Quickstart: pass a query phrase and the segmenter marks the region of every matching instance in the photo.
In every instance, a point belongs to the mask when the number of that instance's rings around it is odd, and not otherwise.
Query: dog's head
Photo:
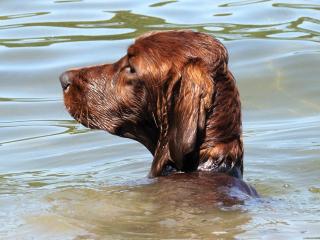
[[[115,63],[69,70],[61,75],[60,79],[64,92],[64,99],[66,107],[70,113],[77,121],[90,128],[103,129],[113,134],[134,139],[145,145],[154,156],[151,172],[153,176],[165,174],[165,171],[172,168],[185,171],[196,170],[202,158],[210,157],[214,154],[223,154],[230,155],[228,150],[213,151],[215,146],[221,144],[239,140],[242,148],[240,102],[233,78],[227,67],[228,58],[226,49],[219,41],[206,34],[189,31],[166,31],[148,33],[136,39],[135,43],[128,48],[127,54]],[[215,164],[220,166],[225,160],[212,160],[211,168]],[[210,153],[206,148],[212,148]]]

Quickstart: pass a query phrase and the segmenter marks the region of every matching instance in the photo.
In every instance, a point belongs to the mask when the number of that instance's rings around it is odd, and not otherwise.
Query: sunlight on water
[[[138,1],[84,1],[80,0],[28,1],[4,0],[0,4],[0,158],[0,239],[229,239],[320,239],[320,97],[319,70],[320,54],[320,5],[318,1],[231,0],[207,1]],[[67,68],[114,61],[125,54],[127,46],[139,35],[151,30],[186,29],[212,34],[224,43],[229,51],[231,69],[237,80],[242,100],[245,149],[245,180],[256,188],[263,198],[248,200],[232,206],[214,205],[202,198],[205,188],[170,180],[163,181],[151,180],[146,177],[153,157],[138,143],[99,131],[88,130],[75,122],[64,109],[58,75]]]

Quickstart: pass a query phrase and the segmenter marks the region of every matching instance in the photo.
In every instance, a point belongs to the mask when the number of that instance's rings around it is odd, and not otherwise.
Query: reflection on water
[[[315,0],[274,1],[270,0],[208,1],[146,1],[92,1],[70,0],[24,2],[22,8],[19,1],[5,0],[1,2],[0,27],[0,239],[157,239],[162,238],[193,239],[256,239],[264,236],[268,239],[320,239],[320,174],[320,122],[319,47],[320,35],[319,2]],[[239,86],[244,110],[245,180],[256,187],[263,198],[257,200],[251,199],[229,206],[210,204],[213,196],[220,193],[208,179],[208,187],[187,181],[151,180],[146,178],[152,159],[151,155],[138,143],[102,132],[89,130],[77,124],[64,110],[58,76],[66,68],[113,61],[125,54],[126,48],[136,36],[151,30],[180,29],[192,29],[215,35],[228,47],[230,55],[230,65]]]
[[[271,14],[263,21],[252,21],[258,19],[242,19],[238,22],[233,20],[240,20],[232,15],[234,14],[227,12],[213,14],[215,17],[228,18],[223,21],[219,20],[212,22],[194,22],[189,24],[177,23],[171,23],[162,18],[139,14],[134,13],[130,10],[122,11],[112,11],[113,15],[109,18],[101,20],[89,21],[82,21],[78,19],[71,21],[57,21],[58,19],[54,18],[55,21],[23,22],[8,24],[4,23],[0,28],[4,36],[9,36],[0,39],[0,44],[9,47],[19,47],[46,46],[56,43],[84,41],[104,41],[109,40],[132,39],[149,30],[178,29],[190,28],[199,31],[213,33],[218,37],[226,41],[229,40],[260,38],[305,40],[319,42],[319,25],[320,21],[312,14],[307,16],[303,16],[285,21],[286,15],[294,14],[288,10],[289,8],[319,10],[318,5],[273,3],[266,5],[263,10]],[[221,4],[215,7],[222,7],[228,9],[234,7],[235,13],[243,15],[248,11],[252,11],[252,8],[242,9],[238,7],[267,2],[269,1],[243,1],[233,3]],[[20,18],[27,18],[42,15],[50,14],[50,12],[21,14],[5,16],[1,16],[0,19],[5,20]],[[150,5],[150,7],[160,7],[177,1],[168,1]],[[105,10],[106,16],[110,15],[110,11]],[[180,12],[179,17],[184,17]],[[254,11],[251,15],[256,15]],[[174,6],[171,4],[168,8]],[[230,18],[231,21],[226,20]],[[14,36],[19,38],[12,38]]]

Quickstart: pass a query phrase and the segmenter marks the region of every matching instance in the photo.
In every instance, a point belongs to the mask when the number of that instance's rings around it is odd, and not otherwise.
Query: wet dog
[[[150,172],[151,177],[170,175],[179,172],[204,172],[206,176],[217,173],[224,176],[218,178],[221,185],[234,183],[250,195],[256,195],[255,191],[242,181],[243,169],[243,149],[240,99],[234,78],[228,67],[228,52],[221,42],[209,35],[192,31],[175,31],[151,32],[138,37],[128,49],[126,55],[113,64],[106,64],[68,70],[61,75],[60,79],[64,94],[65,105],[70,114],[78,121],[87,127],[95,129],[102,129],[116,135],[133,139],[143,144],[154,156]]]

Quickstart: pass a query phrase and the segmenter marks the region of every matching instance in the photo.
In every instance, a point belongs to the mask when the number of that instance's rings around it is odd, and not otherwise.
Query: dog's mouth
[[[90,113],[86,103],[82,100],[73,100],[74,96],[70,96],[72,95],[72,92],[69,85],[64,91],[64,104],[66,109],[71,116],[78,122],[86,127],[91,128],[95,128],[93,122],[92,117]]]
[[[85,107],[81,107],[80,109],[75,110],[73,107],[66,105],[66,108],[69,113],[76,121],[80,123],[86,127],[90,127],[89,124],[90,121],[88,121],[89,117],[87,116],[89,115],[88,111]]]

